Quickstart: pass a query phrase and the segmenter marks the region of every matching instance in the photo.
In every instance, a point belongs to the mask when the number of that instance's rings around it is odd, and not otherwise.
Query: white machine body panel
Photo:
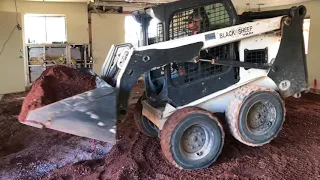
[[[195,35],[182,38],[169,41],[162,42],[146,46],[141,47],[134,49],[137,51],[151,49],[166,49],[178,47],[194,43],[201,42],[205,43],[202,49],[208,49],[206,48],[214,47],[238,41],[247,38],[255,36],[276,30],[279,30],[281,25],[281,20],[283,19],[283,15],[279,17],[273,18],[252,22],[245,23],[240,25],[233,26],[212,31]]]
[[[229,27],[212,31],[195,35],[169,41],[162,42],[146,46],[135,48],[131,48],[127,54],[127,56],[123,58],[121,70],[117,79],[117,88],[121,87],[120,86],[120,81],[122,77],[125,72],[127,66],[134,51],[140,51],[152,49],[165,49],[174,48],[187,45],[194,43],[203,42],[204,44],[202,50],[213,47],[215,47],[226,44],[243,40],[249,38],[262,35],[275,31],[281,30],[281,23],[284,17],[283,15],[278,17],[272,18],[258,21],[245,23],[240,25],[234,26]]]
[[[281,21],[285,17],[281,16],[279,17],[247,23],[200,34],[186,37],[172,41],[168,41],[137,48],[131,48],[128,53],[128,55],[125,59],[121,68],[120,75],[119,73],[117,87],[120,87],[119,83],[122,75],[123,75],[132,55],[134,51],[140,51],[152,49],[163,49],[174,48],[194,43],[203,42],[204,44],[201,50],[234,42],[239,42],[240,61],[245,62],[244,52],[246,48],[248,50],[268,49],[268,56],[267,63],[273,63],[273,61],[277,55],[280,45],[281,37],[280,33],[281,27]],[[161,130],[166,120],[175,110],[190,106],[197,106],[212,112],[225,112],[230,100],[234,97],[234,92],[240,87],[246,85],[255,85],[278,90],[278,86],[267,75],[270,70],[258,69],[247,69],[240,67],[240,78],[239,82],[227,88],[211,94],[205,97],[196,100],[186,105],[175,108],[169,104],[166,106],[171,108],[155,108],[155,116],[161,121],[157,123],[160,130]],[[210,84],[203,83],[202,86],[210,86]]]
[[[237,83],[225,89],[212,94],[192,102],[182,107],[191,106],[198,106],[199,104],[208,103],[206,102],[212,103],[211,99],[217,97],[235,89],[243,85],[250,85],[247,83],[252,81],[253,85],[257,85],[269,88],[276,89],[278,88],[276,84],[269,78],[267,76],[269,70],[257,69],[246,69],[242,67],[240,69],[240,81]],[[280,45],[281,36],[277,33],[271,33],[267,34],[256,36],[242,40],[239,45],[240,61],[244,62],[244,53],[245,49],[252,50],[264,49],[267,48],[268,50],[268,63],[272,63],[277,55]],[[224,112],[225,108],[221,106],[217,109],[212,109],[211,112]],[[261,78],[265,81],[265,83],[261,83]],[[205,84],[202,85],[206,86]]]

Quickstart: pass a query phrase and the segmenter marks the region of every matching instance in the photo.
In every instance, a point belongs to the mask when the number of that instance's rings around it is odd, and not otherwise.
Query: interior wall
[[[92,35],[92,40],[93,56],[94,62],[93,69],[96,73],[100,74],[102,66],[109,51],[110,47],[114,44],[121,44],[125,42],[125,17],[129,15],[127,14],[100,14],[92,13],[91,17]]]
[[[22,20],[24,14],[56,14],[65,15],[66,19],[67,39],[68,43],[74,43],[81,44],[89,42],[88,31],[88,24],[87,3],[65,3],[43,2],[33,2],[17,1],[18,11],[22,13]],[[13,0],[0,0],[0,11],[4,11],[15,12],[15,6]]]
[[[21,51],[23,48],[23,44],[22,33],[17,28],[13,29],[16,25],[16,13],[10,12],[0,12],[0,22],[1,26],[0,35],[0,52],[2,51],[3,45],[7,40],[10,33],[12,32],[10,39],[6,44],[4,51],[0,54],[0,94],[4,94],[14,92],[19,92],[25,90],[24,81],[25,83],[24,72],[24,67],[23,52]],[[18,18],[20,18],[22,14],[18,14]]]
[[[87,3],[71,3],[35,2],[17,1],[17,9],[21,14],[21,18],[19,15],[18,21],[24,30],[24,14],[57,14],[66,16],[66,25],[67,39],[68,43],[80,44],[89,43],[89,42]],[[5,57],[8,61],[4,62],[0,57],[0,65],[2,68],[12,72],[16,71],[14,75],[17,79],[24,79],[24,81],[15,81],[15,83],[10,83],[16,87],[9,88],[12,90],[5,90],[3,84],[1,84],[0,89],[0,94],[16,92],[20,91],[24,91],[27,84],[27,69],[25,65],[23,71],[17,69],[14,63],[16,58],[17,57],[21,56],[21,52],[14,51],[9,47],[20,47],[24,50],[22,47],[25,41],[24,40],[19,42],[13,40],[14,35],[9,41],[3,53],[11,53]],[[14,1],[12,0],[0,0],[0,12],[16,12]],[[9,74],[4,76],[1,73],[0,78],[0,82],[4,82],[8,81]],[[1,29],[0,32],[0,37],[5,37],[7,38],[10,33]],[[20,37],[24,37],[24,31],[19,31],[14,33],[20,33]],[[0,47],[1,49],[5,40],[0,39]],[[26,59],[20,59],[20,63],[23,60],[26,65]],[[11,20],[6,20],[15,23],[15,18]]]
[[[309,84],[311,88],[314,88],[314,82],[315,78],[319,83],[320,81],[320,75],[319,70],[320,66],[319,55],[319,49],[318,45],[320,41],[320,36],[318,32],[320,32],[320,9],[319,11],[320,5],[320,1],[316,0],[314,0],[309,2],[297,4],[286,6],[282,6],[274,8],[265,8],[262,10],[271,10],[289,8],[293,6],[305,5],[307,9],[307,14],[310,18],[309,44],[307,59],[307,63],[309,79]],[[319,84],[317,88],[318,90],[319,88]]]
[[[238,15],[241,15],[244,11],[245,13],[246,9],[242,7],[235,6],[235,9]]]

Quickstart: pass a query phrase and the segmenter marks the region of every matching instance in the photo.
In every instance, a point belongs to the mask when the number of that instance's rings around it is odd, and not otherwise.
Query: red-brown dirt
[[[158,138],[150,138],[138,132],[132,121],[132,111],[125,122],[120,124],[118,130],[120,140],[112,149],[109,154],[103,159],[83,162],[52,171],[44,179],[152,179],[257,179],[320,179],[319,169],[320,151],[320,96],[310,94],[306,94],[300,99],[295,99],[291,98],[286,100],[287,110],[286,120],[283,129],[275,140],[268,144],[261,147],[249,147],[237,141],[228,133],[226,133],[226,141],[222,153],[217,162],[207,169],[192,171],[180,170],[168,163],[162,154]]]
[[[21,122],[25,120],[29,111],[50,104],[59,100],[67,98],[72,96],[78,94],[94,89],[96,86],[94,77],[87,73],[82,72],[78,72],[77,70],[64,66],[52,66],[43,72],[39,78],[34,82],[30,91],[26,97],[23,103],[21,112],[18,119]]]
[[[17,119],[22,107],[22,103],[26,96],[27,92],[17,93],[4,95],[3,99],[0,102],[0,180],[4,180],[39,179],[50,171],[72,164],[85,161],[85,160],[100,159],[106,156],[112,146],[108,143],[96,141],[96,147],[92,139],[84,138],[71,135],[48,129],[39,129],[21,124]],[[143,82],[139,81],[135,87],[134,87],[129,100],[129,104],[134,104],[142,94],[143,90]]]
[[[147,137],[138,131],[133,120],[133,113],[134,109],[131,105],[129,114],[125,121],[118,125],[118,143],[112,147],[107,143],[97,142],[97,149],[95,153],[92,140],[58,132],[46,129],[38,129],[20,124],[17,120],[25,93],[4,95],[0,103],[0,179],[113,179],[216,179],[320,179],[319,165],[320,155],[320,96],[311,94],[304,94],[301,99],[290,98],[286,100],[287,114],[283,129],[275,140],[268,144],[261,147],[249,147],[235,140],[227,131],[223,150],[217,162],[207,169],[192,171],[181,170],[169,164],[162,154],[159,139]],[[142,95],[143,85],[140,81],[133,91],[130,102],[132,104]],[[71,93],[67,95],[62,94],[48,103],[73,95],[73,90],[67,88],[62,91]],[[57,88],[54,83],[63,85],[64,81],[53,81],[50,87]],[[41,99],[40,104],[46,104]],[[60,92],[58,88],[54,93]],[[39,107],[35,105],[30,107]]]

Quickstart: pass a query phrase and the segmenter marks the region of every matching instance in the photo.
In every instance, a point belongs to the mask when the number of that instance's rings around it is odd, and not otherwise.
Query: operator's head
[[[201,17],[198,12],[198,11],[195,10],[195,11],[188,16],[188,29],[196,33],[200,31],[200,26],[202,18]]]

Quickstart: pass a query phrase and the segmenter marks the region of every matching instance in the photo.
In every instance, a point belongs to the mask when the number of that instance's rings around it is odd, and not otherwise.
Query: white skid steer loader
[[[141,132],[149,136],[155,136],[160,138],[163,154],[171,163],[180,168],[187,169],[198,169],[205,168],[215,162],[221,152],[224,142],[224,130],[221,122],[226,122],[232,135],[241,142],[250,146],[260,146],[269,142],[277,136],[285,120],[285,108],[283,99],[292,96],[297,96],[308,89],[306,62],[302,27],[306,11],[304,6],[281,10],[261,12],[247,12],[238,16],[230,0],[199,0],[195,1],[179,1],[135,11],[131,14],[141,25],[141,47],[134,47],[130,44],[115,45],[111,48],[102,69],[101,79],[109,83],[95,89],[46,106],[32,111],[28,115],[26,124],[41,128],[48,128],[98,140],[116,143],[116,124],[126,117],[128,110],[127,103],[131,89],[140,76],[144,74],[146,91],[143,97],[138,101],[133,123],[136,123]],[[218,120],[216,113],[224,113],[226,118]]]

